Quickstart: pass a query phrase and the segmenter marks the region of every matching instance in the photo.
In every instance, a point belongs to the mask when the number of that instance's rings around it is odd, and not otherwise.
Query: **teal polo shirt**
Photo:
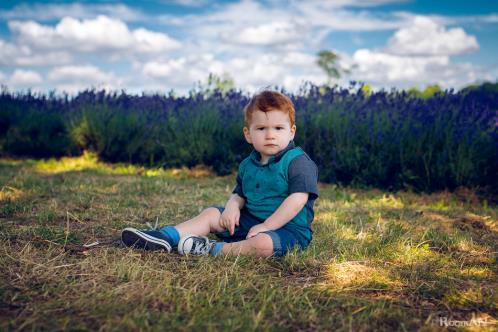
[[[261,157],[258,151],[253,150],[251,154],[241,162],[237,177],[237,184],[233,191],[246,200],[244,209],[263,222],[276,211],[276,210],[289,195],[296,192],[305,192],[309,193],[308,201],[303,208],[293,219],[283,226],[288,230],[301,236],[306,241],[311,241],[312,236],[311,223],[314,217],[313,206],[318,194],[317,184],[318,178],[318,169],[316,165],[311,159],[300,147],[296,147],[292,140],[289,145],[277,154],[269,158],[268,162],[263,166],[260,161]]]

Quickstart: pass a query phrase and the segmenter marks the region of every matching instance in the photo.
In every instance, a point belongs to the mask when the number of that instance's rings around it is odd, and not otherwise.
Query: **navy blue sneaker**
[[[133,228],[129,227],[124,229],[121,235],[121,239],[124,245],[130,247],[153,251],[160,250],[166,250],[169,254],[172,250],[172,246],[169,237],[165,234],[158,230],[140,230]]]

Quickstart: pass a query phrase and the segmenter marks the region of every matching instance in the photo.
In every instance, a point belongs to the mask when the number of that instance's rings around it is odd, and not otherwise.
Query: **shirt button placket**
[[[255,179],[256,183],[256,189],[259,189],[260,187],[260,179],[261,181],[260,176],[261,168],[258,168],[257,172],[256,173]]]

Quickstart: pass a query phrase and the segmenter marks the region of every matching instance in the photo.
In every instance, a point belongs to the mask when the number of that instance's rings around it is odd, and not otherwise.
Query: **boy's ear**
[[[296,131],[297,128],[296,125],[293,125],[290,130],[291,130],[291,139],[295,139],[294,138]]]
[[[252,144],[252,141],[250,135],[249,129],[247,127],[243,127],[243,131],[246,141],[250,144]]]

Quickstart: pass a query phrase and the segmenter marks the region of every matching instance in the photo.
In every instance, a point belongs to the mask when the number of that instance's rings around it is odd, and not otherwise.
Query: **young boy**
[[[228,254],[232,255],[251,254],[263,257],[274,256],[281,256],[294,247],[305,250],[312,238],[311,223],[314,217],[313,206],[318,194],[317,184],[318,172],[316,165],[302,149],[295,146],[293,140],[296,130],[294,105],[289,98],[280,93],[272,91],[263,91],[253,97],[244,109],[245,119],[244,135],[247,142],[253,145],[254,151],[240,164],[235,188],[225,207],[208,207],[197,216],[176,226],[166,226],[158,230],[138,230],[134,228],[125,228],[122,233],[122,241],[125,245],[150,250],[165,250],[169,253],[176,246],[180,254],[208,255]],[[206,236],[214,232],[220,241],[209,240]]]

